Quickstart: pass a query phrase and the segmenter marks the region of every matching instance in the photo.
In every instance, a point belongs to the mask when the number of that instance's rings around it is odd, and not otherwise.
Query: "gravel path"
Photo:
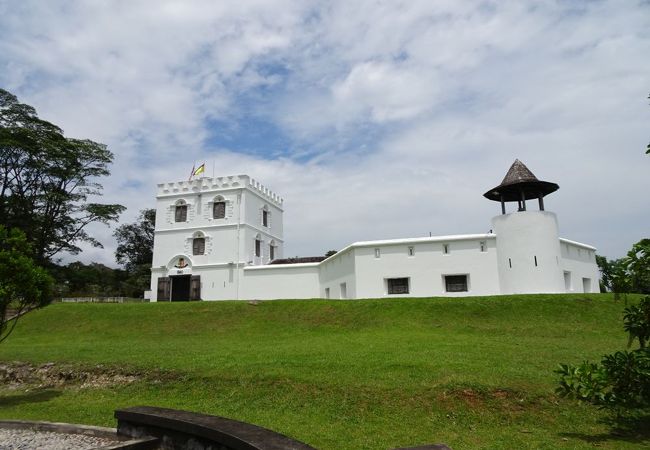
[[[69,434],[44,431],[37,431],[25,429],[12,429],[2,428],[0,431],[0,450],[88,450],[113,444],[114,446],[117,441],[108,439],[78,434]]]

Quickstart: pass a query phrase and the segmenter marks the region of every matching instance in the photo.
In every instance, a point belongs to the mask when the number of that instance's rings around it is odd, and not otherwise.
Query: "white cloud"
[[[482,193],[497,183],[515,158],[521,158],[539,177],[560,183],[561,189],[546,204],[558,213],[563,236],[594,244],[611,257],[620,256],[647,232],[648,157],[643,156],[649,133],[650,16],[647,4],[610,1],[528,3],[516,1],[340,1],[313,3],[285,0],[242,2],[228,1],[0,2],[0,84],[37,108],[41,116],[63,127],[68,135],[106,142],[116,156],[112,178],[105,180],[106,200],[124,203],[130,208],[123,221],[134,220],[138,210],[153,205],[156,182],[185,178],[194,161],[216,160],[217,173],[249,173],[286,198],[286,237],[288,254],[318,254],[360,239],[486,231],[499,206],[482,198]],[[94,226],[93,231],[106,245],[106,251],[87,251],[81,258],[113,262],[111,230]],[[270,127],[282,139],[250,138],[250,123]],[[234,141],[220,141],[218,126],[227,127]]]

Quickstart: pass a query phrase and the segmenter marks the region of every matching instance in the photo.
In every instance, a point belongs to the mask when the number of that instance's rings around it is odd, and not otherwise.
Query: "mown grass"
[[[166,370],[176,375],[154,382],[145,380],[128,385],[99,388],[65,388],[30,391],[0,391],[0,417],[19,418],[113,425],[113,409],[142,404],[187,409],[252,422],[289,435],[321,449],[381,449],[443,441],[455,449],[476,448],[642,448],[650,442],[641,426],[613,434],[602,410],[554,397],[556,378],[552,371],[558,363],[595,359],[627,344],[620,322],[624,304],[605,294],[587,295],[533,295],[462,298],[276,301],[251,305],[245,302],[210,302],[175,304],[56,304],[26,316],[8,341],[0,347],[0,359],[40,363],[52,361],[134,367],[142,371]]]

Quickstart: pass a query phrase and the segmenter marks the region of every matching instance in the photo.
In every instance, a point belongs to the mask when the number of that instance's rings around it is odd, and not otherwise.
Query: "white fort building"
[[[158,185],[155,234],[151,284],[151,301],[304,298],[352,299],[396,296],[405,297],[484,295],[527,293],[598,292],[599,273],[596,264],[594,247],[559,237],[556,214],[544,210],[543,198],[559,188],[557,184],[538,180],[522,162],[516,160],[500,185],[488,191],[484,196],[501,204],[501,214],[492,219],[492,231],[486,234],[455,235],[358,242],[351,244],[329,258],[303,258],[283,259],[283,199],[247,175],[207,178]],[[515,212],[506,213],[506,203],[517,203]]]

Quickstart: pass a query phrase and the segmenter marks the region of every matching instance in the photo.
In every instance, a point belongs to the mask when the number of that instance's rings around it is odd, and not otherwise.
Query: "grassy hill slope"
[[[249,421],[293,436],[321,449],[378,449],[443,441],[455,448],[591,448],[595,440],[604,448],[643,448],[645,436],[609,434],[601,411],[553,396],[556,381],[552,371],[559,362],[581,362],[624,347],[627,342],[620,323],[623,304],[604,294],[587,295],[529,295],[502,297],[407,299],[377,299],[354,301],[273,301],[252,305],[245,302],[220,302],[140,304],[56,304],[26,316],[10,339],[0,347],[0,361],[62,362],[88,367],[100,364],[109,368],[126,367],[144,374],[165,372],[165,377],[146,377],[130,384],[93,387],[69,385],[54,388],[0,391],[0,417],[113,425],[112,412],[116,408],[143,404],[187,409]]]

